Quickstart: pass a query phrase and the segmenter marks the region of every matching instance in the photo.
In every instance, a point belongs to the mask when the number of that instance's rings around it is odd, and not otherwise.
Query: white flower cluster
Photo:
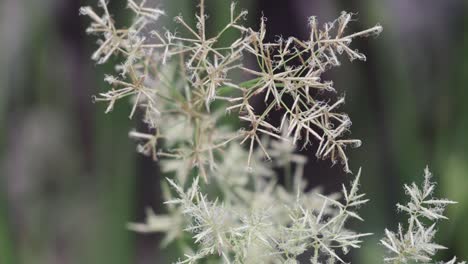
[[[297,263],[299,259],[308,255],[311,263],[344,263],[343,256],[351,249],[360,247],[362,237],[370,235],[353,232],[345,226],[349,219],[363,220],[355,210],[368,201],[358,191],[360,171],[349,189],[344,187],[341,193],[323,194],[320,189],[308,190],[303,174],[307,158],[295,152],[298,147],[305,148],[315,143],[317,159],[330,159],[333,164],[340,162],[346,172],[350,172],[346,147],[360,147],[361,140],[347,138],[352,123],[347,114],[338,111],[346,100],[339,97],[330,101],[319,100],[319,93],[335,93],[332,82],[322,80],[323,72],[340,65],[339,55],[345,55],[351,60],[366,60],[365,55],[349,47],[355,38],[377,35],[383,30],[380,24],[358,33],[346,34],[346,28],[353,19],[352,14],[344,12],[334,21],[320,26],[315,16],[309,19],[310,34],[306,40],[291,37],[271,42],[266,41],[266,18],[261,18],[258,30],[242,26],[247,11],[237,12],[235,4],[231,5],[230,20],[220,32],[211,36],[206,29],[207,16],[205,12],[204,0],[200,0],[200,10],[196,17],[196,26],[191,26],[180,16],[175,18],[181,34],[159,30],[154,25],[164,14],[163,10],[147,7],[144,0],[139,4],[132,0],[128,0],[128,7],[136,16],[130,27],[117,28],[108,10],[106,0],[99,0],[101,15],[90,7],[80,8],[80,14],[89,16],[92,22],[87,32],[98,36],[98,48],[91,57],[98,63],[106,63],[113,54],[125,59],[104,80],[112,87],[93,99],[107,103],[106,113],[110,113],[121,99],[129,98],[133,105],[129,118],[141,111],[149,132],[131,131],[128,136],[138,141],[137,151],[159,161],[162,172],[169,178],[162,185],[168,211],[166,215],[156,215],[149,209],[146,223],[131,223],[129,228],[138,232],[162,232],[166,234],[163,245],[176,241],[183,246],[185,258],[178,263],[195,263],[208,257],[225,263]],[[406,187],[413,201],[400,209],[411,214],[409,232],[395,234],[387,231],[387,238],[381,242],[397,255],[386,261],[403,262],[409,259],[426,262],[441,247],[431,242],[435,232],[433,227],[426,228],[419,220],[422,216],[432,220],[442,218],[442,209],[449,201],[427,199],[434,189],[427,179],[427,186],[421,191],[414,186]],[[228,45],[223,45],[221,40],[227,32],[237,32],[237,38]],[[277,124],[273,122],[271,116],[276,111],[284,116]],[[254,67],[244,63],[243,59],[257,62]],[[237,76],[242,76],[246,81],[236,82]],[[263,101],[265,105],[259,106],[253,101]],[[239,125],[233,124],[232,117],[238,120]]]
[[[353,232],[345,228],[346,221],[353,218],[363,220],[352,210],[369,201],[364,199],[364,194],[358,194],[359,173],[349,191],[343,186],[344,203],[315,192],[302,193],[298,191],[297,195],[288,194],[278,185],[269,185],[261,191],[244,194],[245,198],[257,199],[253,206],[248,200],[227,202],[211,201],[200,190],[198,176],[193,182],[191,186],[187,191],[169,179],[167,180],[176,192],[177,198],[169,199],[166,204],[179,206],[180,210],[170,212],[176,215],[166,216],[156,216],[150,212],[147,224],[130,224],[130,228],[140,232],[159,231],[167,231],[166,242],[183,234],[176,232],[185,226],[184,230],[193,234],[194,241],[199,244],[199,251],[185,254],[186,258],[177,263],[195,263],[199,260],[211,255],[219,256],[227,263],[296,263],[298,257],[311,249],[312,254],[311,263],[321,263],[325,259],[330,263],[337,261],[344,262],[339,256],[338,251],[345,254],[352,248],[360,248],[361,238],[371,234],[361,234]],[[178,222],[170,223],[164,219],[184,219],[184,223]]]
[[[385,231],[386,237],[380,242],[390,251],[391,255],[385,258],[385,262],[396,263],[408,263],[408,261],[413,261],[425,263],[431,263],[433,257],[438,250],[447,248],[434,242],[434,237],[436,233],[436,221],[448,218],[443,215],[444,210],[447,205],[457,203],[446,199],[433,198],[435,184],[431,180],[432,175],[427,167],[424,171],[424,182],[421,189],[415,183],[404,186],[406,193],[410,197],[410,201],[406,205],[396,204],[399,210],[408,214],[408,226],[406,231],[402,224],[399,224],[397,232],[392,232],[386,229]],[[457,263],[455,258],[446,263],[451,264]],[[429,226],[424,219],[432,222]]]
[[[305,147],[316,142],[318,146],[316,154],[317,158],[330,158],[333,162],[342,161],[345,171],[350,172],[345,149],[348,144],[357,148],[361,144],[359,140],[345,138],[351,125],[350,117],[336,110],[345,102],[342,98],[331,104],[319,100],[313,96],[312,90],[334,91],[331,81],[321,81],[321,75],[329,68],[340,65],[338,55],[344,53],[351,59],[365,60],[364,55],[348,47],[355,37],[379,34],[383,27],[378,25],[362,32],[346,35],[345,29],[352,18],[352,14],[344,13],[335,21],[320,28],[314,16],[310,20],[310,39],[302,40],[292,37],[272,43],[265,41],[266,30],[265,19],[262,18],[259,32],[239,24],[247,12],[236,13],[235,5],[231,5],[230,22],[216,36],[208,37],[205,29],[206,17],[203,0],[200,3],[200,13],[196,16],[198,24],[195,28],[190,27],[181,16],[175,19],[187,36],[182,36],[169,32],[161,33],[149,26],[165,12],[129,1],[128,5],[137,17],[129,28],[117,29],[111,17],[104,0],[99,0],[104,13],[101,17],[90,7],[81,7],[81,14],[88,15],[93,21],[87,32],[100,36],[99,47],[92,58],[100,63],[106,62],[112,54],[122,55],[127,59],[117,67],[120,77],[109,75],[104,79],[114,88],[97,96],[94,100],[108,102],[106,113],[112,111],[117,101],[128,96],[133,96],[132,118],[137,109],[142,109],[145,114],[144,122],[154,129],[154,134],[131,133],[131,136],[143,142],[139,150],[156,158],[161,157],[172,157],[191,161],[190,165],[196,167],[203,178],[207,180],[207,170],[216,167],[216,157],[230,142],[248,143],[247,167],[252,167],[252,156],[256,146],[262,150],[264,156],[270,160],[271,156],[265,149],[262,137],[268,137],[289,141],[292,146],[300,143]],[[226,113],[235,113],[246,126],[236,132],[234,128],[223,129],[221,122]],[[221,46],[219,42],[227,30],[237,30],[239,38],[227,46]],[[169,136],[177,137],[178,143],[176,149],[164,144],[156,148],[156,142]],[[274,125],[269,122],[270,113],[280,110],[284,116],[280,125]],[[264,96],[266,107],[263,111],[258,111],[250,102],[259,96]],[[231,77],[239,72],[253,79],[236,84]],[[252,68],[246,67],[240,60],[246,56],[256,60],[258,65]],[[173,134],[160,124],[172,123],[185,135]],[[222,106],[213,107],[213,102],[218,102]]]

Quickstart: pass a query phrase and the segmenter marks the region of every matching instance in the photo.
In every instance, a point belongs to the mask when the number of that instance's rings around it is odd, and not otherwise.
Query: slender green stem
[[[314,248],[314,253],[312,261],[312,264],[318,264],[319,250],[319,249],[318,245],[315,245]]]

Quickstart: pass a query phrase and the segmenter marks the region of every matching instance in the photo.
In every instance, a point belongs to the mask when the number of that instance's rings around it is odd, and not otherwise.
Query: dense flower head
[[[383,28],[379,25],[358,33],[346,34],[346,28],[353,15],[344,11],[337,20],[320,27],[315,17],[309,19],[310,35],[305,41],[292,37],[271,42],[266,41],[266,19],[261,18],[259,31],[246,27],[241,24],[248,12],[244,11],[237,12],[235,3],[231,6],[229,23],[217,34],[210,36],[205,29],[207,17],[204,10],[204,2],[200,2],[200,12],[196,15],[197,25],[193,28],[180,16],[173,19],[181,28],[180,33],[160,32],[155,24],[164,11],[128,0],[128,6],[135,14],[134,22],[127,28],[117,28],[110,15],[105,1],[101,0],[99,4],[104,13],[100,15],[90,7],[84,7],[79,11],[93,20],[87,32],[99,36],[99,47],[91,58],[102,64],[115,54],[122,55],[125,59],[117,68],[117,74],[107,75],[105,81],[113,87],[108,91],[100,93],[93,100],[108,102],[106,113],[112,111],[120,99],[132,97],[133,107],[128,117],[132,118],[137,110],[144,112],[144,122],[154,130],[154,135],[132,132],[131,136],[140,142],[139,152],[150,155],[155,159],[159,157],[173,157],[192,160],[191,165],[199,170],[205,180],[208,174],[206,170],[216,168],[216,156],[230,144],[240,143],[250,149],[245,168],[254,169],[253,154],[256,148],[262,150],[264,157],[270,159],[272,154],[267,152],[263,143],[265,137],[283,140],[292,146],[317,144],[316,158],[330,158],[334,163],[340,161],[346,171],[350,172],[345,150],[347,146],[358,147],[361,143],[356,139],[346,139],[352,122],[346,113],[337,112],[345,98],[339,98],[334,102],[324,102],[314,97],[312,90],[335,91],[332,82],[322,80],[322,74],[332,67],[339,66],[339,55],[344,53],[351,59],[365,60],[365,56],[349,47],[354,38],[379,34]],[[162,128],[161,124],[173,119],[180,120],[174,126],[186,128],[197,136],[188,137],[176,147],[155,143],[169,135],[174,136],[175,130]],[[220,129],[220,119],[225,114],[237,114],[243,126],[237,132],[232,129]],[[238,38],[227,46],[221,46],[220,41],[227,30],[238,30]],[[284,115],[280,125],[270,124],[270,114],[279,110]],[[236,82],[234,76],[237,71],[252,79],[240,83]],[[263,97],[266,106],[261,108],[252,104],[253,98]],[[259,64],[253,65],[243,63],[243,57],[253,58]],[[215,101],[223,102],[221,106],[213,107]]]

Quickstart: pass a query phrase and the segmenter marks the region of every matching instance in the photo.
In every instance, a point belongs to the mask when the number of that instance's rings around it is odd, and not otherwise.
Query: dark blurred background
[[[168,263],[174,259],[175,246],[163,251],[158,249],[159,235],[137,235],[124,229],[127,222],[144,220],[144,207],[151,206],[158,212],[163,212],[157,168],[150,160],[135,153],[135,145],[127,136],[128,130],[140,124],[127,118],[130,106],[120,105],[110,116],[103,113],[104,105],[92,105],[91,95],[104,90],[103,74],[112,71],[112,65],[97,66],[90,59],[96,40],[84,33],[88,19],[77,15],[81,5],[96,5],[96,1],[34,0],[0,0],[0,263],[54,264],[69,263]],[[248,23],[254,26],[262,12],[268,19],[270,40],[276,35],[307,36],[307,16],[315,15],[323,22],[333,20],[343,10],[357,13],[358,20],[349,30],[358,30],[381,23],[385,32],[378,38],[364,39],[352,44],[368,55],[367,62],[344,63],[342,67],[332,70],[325,78],[333,80],[340,94],[346,94],[347,103],[343,110],[349,113],[353,121],[353,137],[363,139],[363,147],[350,152],[352,170],[363,166],[362,188],[373,202],[361,209],[366,223],[357,223],[354,227],[362,231],[375,233],[353,257],[353,263],[381,263],[382,247],[377,244],[385,227],[395,229],[398,219],[394,203],[404,200],[403,183],[422,180],[423,168],[428,164],[436,177],[439,195],[461,202],[448,210],[450,221],[441,224],[438,236],[439,242],[452,248],[439,254],[444,260],[455,254],[468,259],[468,130],[468,2],[464,0],[287,0],[239,0],[240,6],[250,10]],[[330,168],[328,162],[318,162],[312,159],[306,169],[311,185],[325,185],[329,192],[351,179],[338,167]],[[169,17],[182,13],[189,19],[195,11],[196,0],[148,0],[167,11]],[[216,30],[229,16],[227,0],[207,0],[210,30]],[[127,21],[131,18],[123,0],[112,0],[110,6],[118,21]]]

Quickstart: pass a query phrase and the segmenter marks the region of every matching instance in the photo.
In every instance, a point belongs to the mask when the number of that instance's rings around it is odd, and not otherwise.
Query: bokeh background
[[[170,263],[177,251],[175,246],[163,251],[158,248],[159,235],[138,235],[124,229],[127,222],[143,220],[145,207],[149,206],[162,213],[157,166],[146,158],[136,154],[134,143],[127,138],[127,130],[140,125],[126,117],[130,106],[121,105],[110,115],[103,114],[104,106],[92,104],[91,95],[105,89],[103,74],[112,70],[111,65],[97,66],[89,58],[96,40],[84,33],[88,20],[77,15],[80,5],[95,5],[97,1],[47,0],[0,0],[0,263],[54,264],[79,263],[94,264],[113,263]],[[375,233],[353,257],[353,263],[381,263],[382,247],[377,244],[385,226],[394,229],[399,218],[393,204],[404,199],[403,183],[422,180],[423,168],[428,164],[434,173],[440,195],[461,202],[447,211],[451,220],[440,225],[438,240],[452,249],[441,252],[440,257],[447,260],[453,254],[468,259],[468,91],[468,1],[462,0],[238,0],[240,6],[250,10],[248,23],[254,26],[262,12],[268,19],[269,39],[279,35],[307,36],[307,18],[315,14],[322,22],[332,20],[343,10],[357,13],[358,20],[350,30],[357,30],[372,26],[378,22],[385,27],[381,37],[362,40],[353,44],[368,55],[367,62],[346,63],[328,74],[326,78],[333,79],[340,94],[346,94],[347,102],[345,109],[353,120],[353,136],[364,141],[363,147],[350,152],[352,168],[363,167],[362,188],[373,202],[361,209],[366,222],[354,225],[362,231]],[[330,168],[328,163],[312,160],[306,170],[311,185],[324,185],[331,192],[350,179],[339,167]],[[167,11],[168,17],[181,13],[188,18],[195,12],[196,0],[148,0]],[[207,0],[210,30],[216,30],[228,17],[229,2],[225,0]],[[124,0],[111,0],[111,8],[117,20],[127,22],[130,18]]]

